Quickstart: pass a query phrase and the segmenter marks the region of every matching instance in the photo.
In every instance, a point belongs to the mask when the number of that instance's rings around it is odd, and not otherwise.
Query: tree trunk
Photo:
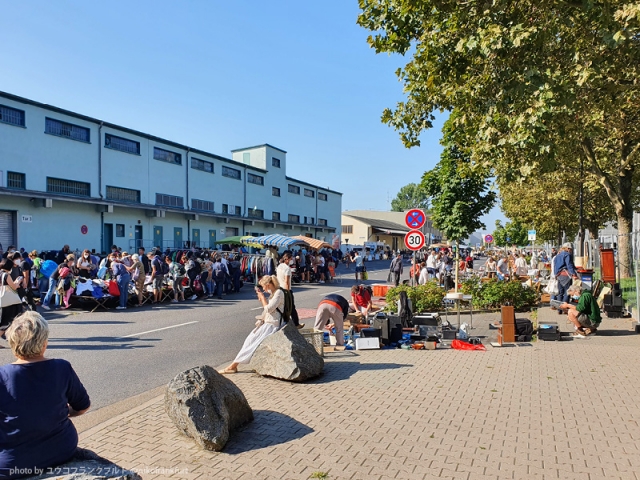
[[[618,240],[617,245],[619,272],[620,278],[630,278],[634,276],[634,272],[632,258],[632,244],[631,237],[633,218],[633,211],[629,212],[618,212]]]

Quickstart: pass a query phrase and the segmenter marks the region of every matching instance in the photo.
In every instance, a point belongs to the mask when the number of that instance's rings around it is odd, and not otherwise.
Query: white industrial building
[[[235,235],[258,235],[276,233],[311,236],[331,242],[340,231],[342,193],[286,176],[287,157],[285,151],[267,144],[232,151],[231,159],[100,120],[6,93],[0,92],[0,244],[6,249],[9,243],[30,250],[60,249],[66,243],[74,250],[86,248],[108,252],[112,243],[132,251],[136,246],[182,248],[188,246],[212,247],[217,239]]]

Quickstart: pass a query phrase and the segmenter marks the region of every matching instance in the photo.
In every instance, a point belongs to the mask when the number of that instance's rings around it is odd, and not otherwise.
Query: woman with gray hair
[[[61,359],[50,359],[44,357],[48,342],[48,325],[41,315],[31,310],[16,318],[6,332],[7,340],[17,360],[13,363],[0,366],[0,478],[14,479],[39,474],[44,469],[65,463],[74,455],[78,441],[77,431],[69,418],[85,413],[90,408],[90,399],[85,389],[68,361]]]

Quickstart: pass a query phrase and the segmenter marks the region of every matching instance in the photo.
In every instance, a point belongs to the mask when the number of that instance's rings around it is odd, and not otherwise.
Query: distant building
[[[87,248],[108,252],[112,244],[131,250],[139,247],[183,248],[187,246],[213,247],[216,240],[229,236],[280,233],[309,236],[331,241],[334,234],[339,234],[342,194],[286,175],[287,152],[268,144],[233,150],[231,159],[83,115],[6,93],[0,92],[0,243],[5,249],[10,243],[31,250],[59,249],[66,243],[74,250]]]
[[[351,210],[342,212],[342,245],[347,244],[351,246],[362,245],[366,242],[383,242],[394,250],[405,250],[404,237],[409,230],[405,222],[406,212],[377,211],[365,210]],[[441,232],[434,228],[430,217],[426,215],[425,225],[420,229],[425,235],[427,245],[442,242],[443,237]]]

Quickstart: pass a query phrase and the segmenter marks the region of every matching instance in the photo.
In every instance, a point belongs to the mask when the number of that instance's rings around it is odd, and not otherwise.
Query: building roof
[[[367,218],[359,216],[351,215],[347,213],[343,213],[343,216],[347,216],[366,224],[379,231],[392,233],[397,234],[403,234],[408,233],[410,229],[405,225],[400,224],[390,221],[377,219]]]
[[[232,153],[247,150],[264,147],[269,147],[279,151],[286,154],[287,152],[279,148],[274,146],[267,143],[262,144],[243,148],[235,149],[231,150]]]

